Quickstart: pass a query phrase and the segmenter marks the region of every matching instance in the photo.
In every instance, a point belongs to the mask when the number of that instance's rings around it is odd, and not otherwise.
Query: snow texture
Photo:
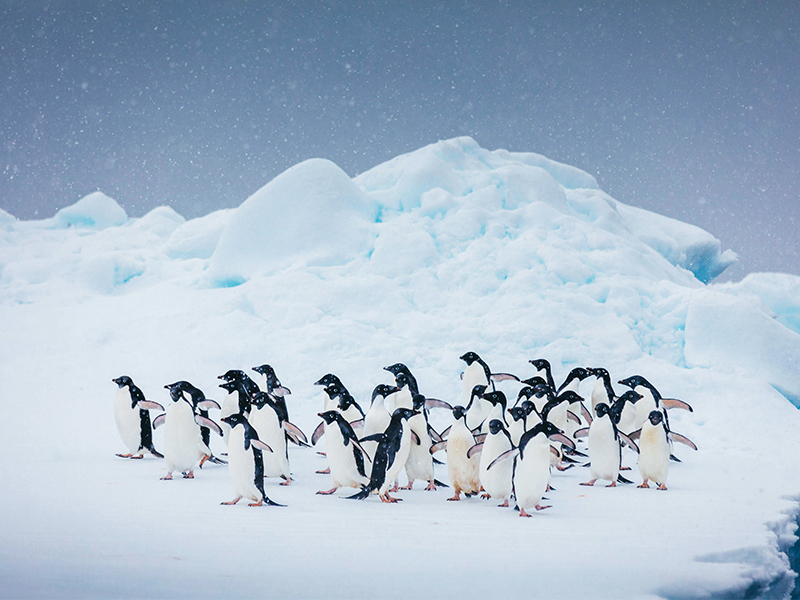
[[[800,485],[796,449],[800,396],[800,277],[757,273],[736,284],[707,284],[735,258],[699,228],[621,204],[604,193],[589,174],[534,154],[484,150],[467,137],[429,145],[351,178],[330,161],[309,159],[275,178],[238,207],[188,221],[166,206],[131,220],[113,200],[97,192],[44,221],[24,222],[0,212],[0,396],[3,400],[0,514],[4,516],[0,566],[3,597],[161,596],[165,597],[271,596],[280,597],[633,597],[786,596],[795,582],[786,554],[794,543]],[[290,448],[294,484],[266,480],[267,495],[287,508],[226,507],[234,492],[226,468],[207,464],[192,480],[160,481],[165,463],[153,458],[130,462],[113,456],[124,449],[113,420],[114,377],[129,374],[151,401],[170,402],[164,385],[184,378],[221,403],[218,374],[269,362],[292,393],[287,399],[291,420],[311,435],[325,396],[312,383],[327,372],[337,373],[365,408],[374,385],[393,381],[383,367],[399,361],[408,364],[426,395],[458,403],[462,354],[472,349],[495,370],[531,376],[530,358],[548,358],[559,383],[573,366],[605,366],[615,382],[634,373],[646,376],[663,394],[690,402],[695,412],[670,411],[671,427],[698,443],[698,453],[677,445],[666,492],[623,486],[613,489],[580,487],[588,469],[554,473],[549,509],[526,520],[479,498],[447,503],[448,490],[400,492],[401,505],[317,496],[330,480],[313,472],[326,464],[314,450]],[[440,431],[452,422],[449,413],[435,409],[432,422]],[[634,455],[625,455],[631,478],[638,481]],[[163,448],[163,429],[155,431],[155,446]],[[214,453],[225,452],[220,439],[213,440]],[[515,397],[513,381],[500,386]]]

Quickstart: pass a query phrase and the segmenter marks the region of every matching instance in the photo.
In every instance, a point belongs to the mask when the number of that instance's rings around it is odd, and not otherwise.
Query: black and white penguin
[[[391,373],[395,376],[396,383],[396,387],[401,388],[403,383],[407,383],[412,397],[420,393],[416,378],[405,364],[401,363],[397,363],[383,368],[385,370]],[[397,379],[401,372],[406,377],[399,382],[398,383]]]
[[[684,436],[670,431],[665,415],[661,410],[652,410],[638,434],[639,457],[638,464],[643,481],[639,488],[649,488],[648,481],[652,480],[657,484],[659,490],[667,490],[666,481],[669,471],[669,466],[672,446],[671,442],[676,441],[688,446],[696,451],[697,447],[693,442]]]
[[[550,481],[550,466],[551,442],[559,443],[574,448],[573,442],[565,436],[551,423],[546,420],[537,424],[522,436],[519,446],[502,454],[489,465],[488,470],[496,468],[506,460],[515,458],[513,481],[514,494],[520,511],[520,517],[531,517],[527,510],[531,508],[542,510],[551,507],[540,505]]]
[[[465,409],[466,427],[472,431],[479,430],[492,410],[492,404],[484,398],[484,394],[487,393],[488,387],[482,384],[478,384],[473,387]]]
[[[514,445],[509,432],[500,419],[491,419],[488,424],[488,433],[481,447],[479,463],[479,480],[486,493],[481,496],[503,501],[500,507],[508,507],[512,491],[513,461],[506,461],[490,471],[488,466],[502,454],[512,449]],[[523,412],[523,408],[517,407]]]
[[[488,402],[492,407],[482,425],[482,432],[488,434],[490,421],[494,419],[500,420],[503,424],[505,428],[508,426],[506,415],[507,400],[505,395],[502,391],[496,390],[496,391],[484,393],[481,397]]]
[[[446,447],[448,473],[450,483],[454,490],[454,495],[447,500],[451,501],[458,501],[462,491],[468,497],[477,494],[480,489],[479,466],[479,456],[475,454],[470,455],[469,452],[476,442],[471,429],[466,425],[467,410],[458,404],[452,410],[455,421],[451,427],[446,442],[434,445],[431,449],[432,453],[442,446]],[[478,388],[485,386],[474,386]]]
[[[636,404],[643,396],[634,390],[628,390],[620,396],[616,398],[610,408],[610,416],[617,426],[618,430],[627,435],[629,435],[636,429],[635,425],[636,417]]]
[[[659,410],[663,411],[667,428],[669,428],[669,421],[666,410],[672,408],[680,408],[692,412],[693,410],[691,406],[685,402],[673,398],[667,399],[663,398],[659,391],[646,379],[640,375],[635,375],[619,381],[619,383],[632,389],[643,396],[636,404],[636,420],[634,426],[636,430],[644,426],[645,421],[649,419],[649,414],[654,410]]]
[[[228,451],[229,463],[229,470],[237,496],[232,501],[220,503],[224,505],[234,505],[243,497],[253,501],[249,506],[260,506],[265,503],[268,505],[281,506],[268,498],[265,492],[263,483],[264,477],[263,452],[271,453],[272,449],[258,438],[258,434],[250,424],[245,416],[239,413],[235,413],[222,418],[223,422],[230,428],[230,434]]]
[[[389,496],[389,489],[400,474],[407,461],[412,441],[412,434],[407,422],[410,418],[416,415],[417,411],[405,408],[399,408],[394,411],[389,425],[384,433],[375,434],[361,440],[373,439],[378,442],[369,483],[357,494],[347,498],[352,499],[365,499],[373,491],[377,492],[383,502],[391,503],[396,502],[400,499]]]
[[[591,395],[590,407],[592,415],[594,415],[596,405],[602,402],[611,407],[616,396],[611,383],[609,372],[605,368],[599,367],[587,369],[591,375],[596,377],[592,390]]]
[[[242,371],[238,370],[229,370],[224,374],[217,377],[225,382],[218,386],[226,390],[229,394],[223,401],[220,416],[221,418],[233,414],[241,414],[248,417],[251,409],[250,402],[251,396],[260,390],[255,382],[246,374]],[[227,446],[229,432],[229,428],[226,422],[222,421],[223,439]]]
[[[509,417],[509,425],[507,430],[514,446],[518,445],[520,439],[522,435],[526,430],[528,413],[525,406],[519,405],[508,409]],[[532,402],[529,406],[533,407]]]
[[[196,414],[209,419],[209,409],[220,409],[219,405],[216,401],[206,398],[204,392],[187,381],[182,380],[168,385],[167,388],[174,386],[189,398],[194,406]],[[200,454],[200,460],[199,467],[202,468],[206,461],[216,464],[227,464],[225,460],[219,458],[214,456],[210,448],[211,431],[209,427],[201,425],[201,442],[199,450]]]
[[[333,398],[339,394],[348,391],[338,376],[332,373],[327,373],[313,384],[321,386],[325,389],[326,396],[323,405],[323,411],[334,409],[333,402]]]
[[[537,369],[535,376],[541,377],[555,394],[556,388],[552,374],[551,364],[545,359],[540,358],[531,360],[528,362]],[[528,385],[532,385],[529,382]]]
[[[582,367],[576,367],[571,370],[567,377],[561,385],[556,391],[557,396],[567,391],[571,391],[575,393],[575,399],[568,405],[568,410],[577,416],[582,416],[586,420],[587,424],[591,424],[591,417],[583,403],[583,398],[580,393],[580,383],[592,375],[590,371]],[[571,438],[573,433],[581,424],[568,419],[566,426],[563,430],[566,435]]]
[[[193,402],[176,386],[167,385],[172,402],[166,407],[166,412],[156,417],[153,423],[154,429],[164,423],[164,455],[168,474],[161,480],[171,480],[173,471],[183,472],[185,478],[192,479],[194,475],[194,468],[198,463],[200,456],[199,449],[202,442],[200,426],[205,425],[222,436],[222,431],[216,423],[209,419],[196,414]]]
[[[429,424],[426,405],[427,399],[421,394],[416,394],[413,399],[413,410],[418,413],[408,419],[408,424],[412,434],[412,441],[405,469],[408,481],[407,485],[400,489],[412,490],[414,481],[418,479],[428,482],[425,491],[434,491],[438,485],[446,487],[443,483],[435,479],[433,458],[430,449],[433,444],[431,435],[432,429]]]
[[[366,465],[369,460],[366,452],[359,442],[356,434],[349,422],[337,410],[330,410],[318,414],[322,419],[325,432],[326,444],[326,454],[330,468],[330,472],[332,483],[332,489],[316,492],[322,495],[328,495],[333,493],[341,487],[357,488],[367,486],[371,480],[366,474]],[[312,438],[312,442],[316,443],[317,439]]]
[[[397,408],[405,408],[411,410],[413,409],[413,396],[418,393],[416,381],[404,372],[400,371],[395,376],[395,383],[396,391],[388,395],[385,399],[386,410],[392,415]]]
[[[163,411],[164,407],[157,403],[146,400],[142,390],[137,387],[129,376],[121,376],[111,380],[119,387],[115,400],[114,408],[115,420],[118,431],[124,443],[129,450],[128,454],[117,454],[118,457],[139,459],[143,458],[142,450],[147,450],[153,455],[159,458],[165,457],[156,450],[153,441],[151,420],[149,410],[158,410]]]
[[[603,479],[612,482],[606,487],[615,487],[619,476],[622,455],[621,446],[623,442],[634,450],[639,451],[634,442],[626,435],[618,430],[616,424],[611,415],[609,406],[602,402],[596,405],[596,416],[589,427],[575,431],[576,437],[588,436],[588,454],[590,462],[590,480],[580,485],[593,486],[598,479]],[[626,479],[622,482],[630,483]]]
[[[283,411],[284,407],[277,404],[272,396],[266,392],[260,391],[255,394],[251,401],[251,411],[248,420],[253,429],[257,432],[258,438],[270,447],[272,451],[263,456],[263,476],[268,477],[279,477],[283,479],[282,485],[288,485],[292,482],[288,455],[287,440],[284,424],[287,420],[287,414]]]

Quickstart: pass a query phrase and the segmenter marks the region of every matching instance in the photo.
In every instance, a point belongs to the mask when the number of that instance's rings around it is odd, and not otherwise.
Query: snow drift
[[[166,206],[132,219],[111,199],[97,193],[43,221],[22,222],[0,212],[0,394],[7,412],[0,428],[7,456],[0,469],[7,485],[0,499],[7,541],[0,549],[0,570],[9,596],[74,595],[198,595],[358,596],[408,596],[408,573],[415,573],[423,595],[692,596],[753,591],[781,596],[793,588],[786,551],[793,541],[800,488],[793,440],[798,425],[800,333],[799,277],[757,273],[736,284],[707,284],[736,259],[712,235],[696,227],[625,205],[606,195],[589,174],[535,154],[485,150],[469,137],[429,145],[351,178],[328,160],[305,161],[272,180],[238,207],[187,221]],[[270,362],[293,393],[288,400],[291,419],[310,433],[323,402],[312,381],[335,371],[363,404],[375,384],[389,381],[384,365],[406,362],[428,395],[457,403],[461,353],[477,351],[496,370],[530,376],[529,358],[547,357],[561,380],[572,366],[606,366],[614,379],[642,373],[665,394],[689,401],[696,412],[673,414],[672,425],[701,448],[673,467],[669,493],[578,488],[578,469],[556,476],[550,513],[520,525],[512,513],[473,500],[453,507],[440,493],[408,492],[400,508],[313,496],[328,480],[312,472],[325,464],[311,451],[294,450],[291,457],[296,483],[286,489],[269,487],[270,497],[290,505],[279,514],[219,508],[231,490],[224,468],[204,468],[195,482],[163,487],[160,461],[124,462],[112,456],[120,448],[111,411],[115,376],[129,374],[152,400],[165,402],[164,384],[185,378],[218,399],[217,374]],[[345,566],[329,558],[344,554],[354,557]],[[437,413],[436,425],[446,427],[448,415]],[[302,578],[311,564],[319,578]],[[549,539],[546,556],[534,549]],[[253,568],[271,579],[253,580]]]

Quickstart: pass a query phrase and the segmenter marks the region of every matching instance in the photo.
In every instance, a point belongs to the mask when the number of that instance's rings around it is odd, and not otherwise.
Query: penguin
[[[481,429],[483,433],[488,434],[490,421],[494,419],[500,420],[506,428],[508,425],[506,415],[507,400],[505,394],[501,391],[494,391],[483,394],[482,398],[491,404],[492,407],[488,415],[482,424]]]
[[[591,394],[591,414],[595,415],[595,408],[597,404],[602,402],[610,406],[612,405],[616,396],[611,383],[609,372],[604,368],[588,368],[589,372],[596,377],[596,379]]]
[[[258,438],[270,447],[271,451],[262,456],[263,462],[263,477],[279,477],[284,480],[280,485],[286,486],[291,484],[291,479],[287,445],[287,438],[284,428],[284,424],[287,420],[287,416],[282,406],[278,405],[270,394],[260,391],[253,396],[251,403],[251,412],[248,420],[251,427],[256,431]]]
[[[513,484],[513,490],[520,512],[519,517],[531,517],[527,509],[534,508],[538,511],[551,507],[540,504],[548,488],[550,479],[550,445],[552,441],[574,448],[574,443],[560,432],[553,424],[546,420],[537,424],[522,436],[519,446],[500,455],[489,465],[488,470],[496,468],[506,460],[514,457]]]
[[[395,375],[395,385],[397,390],[385,398],[385,404],[388,412],[392,415],[397,408],[413,409],[413,396],[418,393],[415,380],[404,372],[400,371]]]
[[[224,374],[217,377],[227,382],[238,382],[248,397],[251,397],[260,390],[258,384],[254,381],[244,372],[240,370],[229,370]]]
[[[533,365],[537,370],[536,376],[543,378],[545,383],[555,392],[556,388],[552,374],[552,369],[550,363],[545,359],[533,359],[528,362]]]
[[[330,410],[318,414],[323,420],[326,442],[326,455],[328,459],[333,487],[328,490],[316,492],[317,494],[324,495],[332,494],[341,487],[362,488],[369,484],[370,479],[366,474],[365,464],[369,459],[354,430],[341,413],[335,410]]]
[[[524,381],[525,386],[520,391],[517,400],[519,404],[523,397],[530,401],[534,404],[535,412],[540,415],[542,410],[554,393],[551,387],[546,383],[544,379],[538,376],[535,376]]]
[[[146,400],[142,391],[136,386],[131,378],[124,375],[111,380],[119,386],[114,405],[115,420],[118,431],[124,443],[130,451],[126,454],[116,454],[120,457],[138,459],[143,458],[142,450],[147,450],[159,459],[165,457],[155,449],[152,436],[152,428],[149,410],[157,410],[164,411],[164,407],[157,403]]]
[[[315,382],[314,385],[319,385],[324,387],[327,395],[323,405],[324,411],[332,409],[333,405],[332,394],[337,395],[333,392],[347,392],[347,389],[341,381],[339,377],[332,373],[328,373]]]
[[[420,393],[416,379],[413,375],[408,367],[402,363],[397,363],[383,368],[394,375],[396,380],[396,386],[400,388],[402,387],[401,382],[397,381],[398,376],[402,373],[405,375],[403,382],[407,382],[412,397]]]
[[[174,386],[178,388],[192,403],[196,413],[205,418],[209,418],[208,410],[214,408],[219,409],[221,408],[217,402],[206,398],[204,393],[198,388],[187,381],[178,381],[173,384],[169,384],[168,388]],[[214,456],[210,448],[210,428],[201,425],[200,461],[199,466],[201,469],[207,460],[215,464],[226,464],[228,463],[224,460]]]
[[[421,394],[416,394],[413,399],[413,409],[417,414],[409,418],[408,424],[412,434],[412,441],[408,458],[405,467],[408,483],[400,489],[411,490],[416,479],[427,481],[426,491],[435,491],[438,485],[446,487],[443,483],[435,479],[434,474],[433,457],[430,451],[432,444],[431,432],[426,407],[426,398]]]
[[[610,416],[615,423],[618,430],[629,436],[635,429],[636,412],[636,404],[643,396],[634,390],[628,390],[619,397],[615,399],[613,404],[610,409]]]
[[[626,435],[618,430],[616,424],[611,415],[609,406],[602,402],[596,405],[596,416],[589,427],[576,431],[576,437],[583,437],[584,433],[588,436],[588,449],[591,473],[589,481],[580,484],[586,486],[593,486],[598,479],[603,479],[612,482],[606,487],[615,487],[619,476],[622,455],[621,444],[625,443],[634,450],[639,451],[634,442]],[[631,483],[626,480],[622,480],[623,483]]]
[[[517,446],[522,435],[526,430],[528,412],[524,406],[520,405],[507,409],[510,417],[507,430],[510,436],[511,441],[513,446]],[[530,402],[531,407],[534,406]]]
[[[643,482],[638,488],[649,488],[648,482],[652,480],[657,484],[659,490],[667,490],[666,481],[669,471],[672,441],[677,441],[686,445],[696,451],[697,447],[691,440],[670,430],[664,414],[661,410],[652,410],[638,434],[639,444],[639,455],[638,466]]]
[[[268,498],[265,492],[263,482],[264,477],[263,452],[272,453],[270,446],[259,439],[256,431],[250,424],[245,416],[238,412],[220,419],[230,428],[229,449],[229,470],[237,496],[232,501],[220,503],[224,505],[234,505],[243,497],[253,501],[249,506],[254,507],[263,505],[282,506]]]
[[[391,417],[385,406],[385,397],[399,390],[395,386],[391,386],[386,384],[378,384],[373,391],[370,407],[364,419],[363,437],[367,437],[377,433],[383,433],[389,425]],[[370,460],[373,460],[377,442],[369,441],[361,444],[366,450]]]
[[[507,461],[493,469],[489,471],[488,467],[498,457],[514,447],[510,434],[500,419],[492,419],[488,424],[488,434],[481,446],[479,465],[479,476],[480,482],[485,491],[483,498],[493,498],[504,502],[498,506],[508,507],[512,489],[513,462]]]
[[[462,376],[462,401],[468,412],[467,425],[471,430],[480,426],[489,414],[492,406],[486,401],[474,395],[475,386],[484,386],[484,391],[489,390],[493,392],[494,388],[491,378],[491,371],[488,365],[474,352],[469,351],[460,357],[467,365]]]
[[[465,409],[466,421],[466,426],[472,431],[481,429],[492,409],[492,404],[484,398],[484,394],[487,393],[487,386],[480,384],[474,386]]]
[[[226,446],[228,443],[230,428],[226,421],[222,420],[227,416],[234,414],[241,414],[245,416],[249,415],[250,407],[249,399],[245,392],[239,390],[237,384],[231,381],[226,381],[218,386],[227,391],[229,395],[223,400],[220,415],[221,428],[223,432],[223,440]]]
[[[586,369],[582,367],[576,367],[571,370],[563,383],[556,391],[556,396],[568,391],[572,391],[576,395],[574,400],[570,402],[568,409],[577,416],[583,415],[585,420],[590,423],[591,416],[587,414],[587,410],[584,405],[582,397],[579,390],[581,382],[591,376],[591,373]],[[563,432],[570,438],[574,432],[581,424],[569,420]]]
[[[454,495],[447,501],[460,501],[460,492],[464,492],[467,497],[477,494],[480,490],[479,469],[479,460],[477,455],[468,456],[468,452],[476,444],[471,429],[466,425],[467,411],[464,407],[457,405],[452,410],[455,421],[451,428],[446,442],[441,443],[446,446],[448,473],[451,484],[454,490]],[[431,448],[432,453],[439,447],[438,443]],[[476,385],[477,389],[485,386]]]
[[[165,427],[164,436],[164,455],[168,474],[161,480],[171,480],[173,471],[181,471],[186,479],[194,479],[194,467],[198,464],[199,454],[198,450],[202,440],[200,429],[201,424],[213,429],[217,434],[222,435],[222,431],[216,423],[209,419],[196,414],[193,403],[182,392],[178,387],[167,385],[172,402],[167,406],[166,412],[155,418],[153,425],[157,427],[163,423]]]
[[[264,364],[257,367],[253,367],[253,370],[262,375],[259,384],[260,388],[270,396],[277,407],[285,417],[284,421],[285,425],[285,435],[288,440],[299,446],[304,446],[308,447],[308,441],[305,435],[302,431],[289,421],[289,414],[285,399],[285,396],[291,395],[291,391],[281,384],[275,373],[274,369],[268,364]]]
[[[382,502],[393,503],[401,499],[389,496],[389,488],[399,475],[407,461],[412,441],[412,434],[407,420],[419,413],[414,409],[399,408],[393,412],[389,425],[384,433],[362,438],[362,441],[370,439],[378,442],[369,482],[360,492],[347,498],[362,500],[366,498],[374,491],[378,492]]]

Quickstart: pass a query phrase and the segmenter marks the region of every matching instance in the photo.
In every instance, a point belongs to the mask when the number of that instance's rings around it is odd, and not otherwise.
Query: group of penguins
[[[664,491],[671,461],[678,461],[672,451],[673,441],[698,449],[690,439],[670,430],[667,409],[693,409],[681,400],[663,397],[641,374],[618,381],[629,390],[617,396],[606,368],[573,368],[561,385],[554,384],[550,363],[543,358],[529,361],[536,370],[527,380],[508,373],[494,373],[474,351],[460,357],[466,364],[462,377],[462,403],[456,406],[420,393],[416,379],[406,365],[399,363],[384,368],[395,377],[394,384],[376,385],[366,414],[336,374],[328,373],[314,383],[323,387],[326,397],[320,423],[309,440],[289,419],[285,397],[291,393],[279,380],[269,364],[252,369],[260,375],[257,382],[242,370],[230,370],[218,378],[229,395],[221,406],[186,380],[166,385],[172,401],[166,408],[149,400],[127,375],[112,379],[119,387],[115,404],[116,425],[129,453],[117,455],[126,458],[142,458],[144,449],[167,462],[166,481],[177,471],[192,479],[195,467],[209,461],[228,465],[237,496],[227,504],[235,504],[244,497],[253,501],[249,506],[278,505],[265,494],[264,477],[281,477],[284,485],[292,484],[287,441],[305,447],[316,445],[324,434],[328,468],[317,473],[330,473],[332,488],[317,493],[328,496],[343,487],[361,490],[345,498],[362,500],[376,493],[384,503],[399,501],[389,493],[412,488],[416,479],[427,483],[426,491],[448,486],[434,478],[435,454],[445,451],[448,476],[454,493],[449,502],[476,495],[501,501],[505,508],[513,498],[520,516],[530,517],[528,510],[550,508],[541,503],[550,486],[552,468],[561,472],[579,464],[589,467],[590,479],[580,485],[593,485],[599,479],[610,481],[608,487],[633,483],[621,475],[624,445],[638,454],[638,466],[644,489],[651,481]],[[440,433],[430,424],[429,411],[438,408],[452,411],[453,423]],[[227,460],[214,456],[210,448],[211,431],[223,437],[228,447]],[[595,377],[588,409],[578,390],[582,380]],[[164,426],[164,455],[153,446],[152,429]],[[519,388],[513,405],[497,386]],[[220,409],[220,426],[209,418],[209,409]],[[408,484],[400,489],[399,476],[404,469]],[[150,424],[150,410],[162,411]]]

